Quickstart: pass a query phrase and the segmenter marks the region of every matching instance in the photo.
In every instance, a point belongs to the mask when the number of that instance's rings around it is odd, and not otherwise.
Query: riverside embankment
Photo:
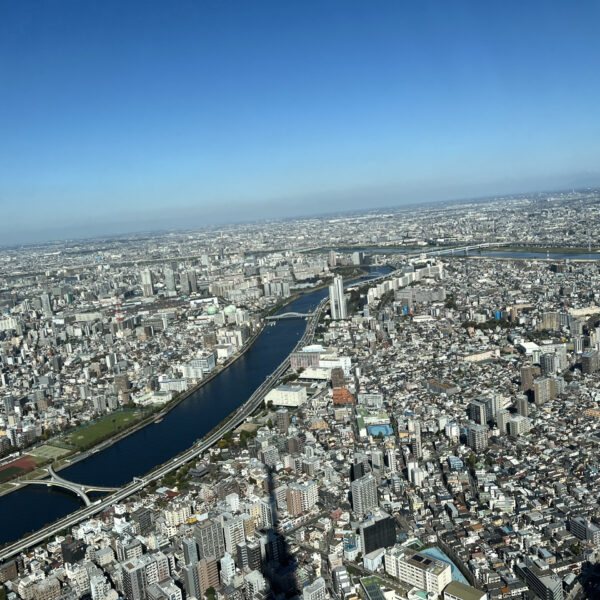
[[[192,445],[244,403],[290,352],[304,333],[306,323],[302,320],[284,320],[271,327],[266,327],[251,347],[238,360],[182,401],[164,417],[162,422],[145,427],[99,451],[92,453],[84,459],[62,470],[61,476],[71,481],[93,485],[121,487],[135,477],[150,471]],[[29,486],[0,498],[0,544],[18,539],[28,532],[36,530],[81,507],[79,498],[52,488]],[[308,313],[328,294],[326,288],[301,296],[281,310]],[[380,270],[373,269],[366,279],[385,273],[390,269],[384,268]]]

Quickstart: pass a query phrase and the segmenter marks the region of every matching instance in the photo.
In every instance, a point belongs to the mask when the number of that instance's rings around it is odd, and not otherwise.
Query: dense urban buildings
[[[0,492],[9,494],[27,475],[95,446],[94,427],[108,419],[154,417],[247,350],[257,335],[289,326],[266,318],[300,292],[319,293],[328,305],[314,317],[315,326],[257,410],[196,459],[43,542],[5,556],[0,564],[1,592],[11,599],[138,600],[304,598],[318,600],[443,598],[473,600],[515,598],[580,600],[599,597],[600,468],[600,263],[587,231],[600,217],[596,190],[425,207],[417,211],[387,211],[178,233],[5,249],[1,255],[0,384]],[[377,280],[356,280],[379,266]]]

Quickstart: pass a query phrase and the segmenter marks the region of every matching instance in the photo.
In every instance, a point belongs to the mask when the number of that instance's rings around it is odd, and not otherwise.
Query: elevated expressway
[[[273,388],[289,367],[289,356],[277,367],[255,391],[249,399],[241,406],[220,426],[181,454],[142,477],[134,477],[132,482],[114,491],[114,488],[102,488],[77,484],[61,478],[49,469],[50,479],[32,480],[26,483],[35,483],[47,485],[59,485],[87,498],[86,491],[113,491],[109,495],[88,505],[89,497],[85,507],[13,543],[9,544],[0,550],[0,562],[10,557],[36,545],[66,529],[94,516],[109,507],[140,491],[149,484],[162,478],[170,472],[195,459],[221,439],[225,434],[234,429],[253,413],[259,407],[267,393]],[[293,350],[309,344],[312,340],[322,313],[328,302],[328,298],[324,298],[319,304],[310,317],[304,334]]]

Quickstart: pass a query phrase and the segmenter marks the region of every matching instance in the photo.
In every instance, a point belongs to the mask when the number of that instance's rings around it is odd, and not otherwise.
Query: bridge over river
[[[92,503],[87,494],[89,492],[113,492],[120,488],[113,487],[86,485],[70,481],[59,476],[50,464],[46,469],[48,477],[37,479],[23,479],[18,482],[19,485],[41,485],[61,487],[70,491],[78,495],[84,502],[86,506],[90,506]]]
[[[271,321],[291,319],[295,319],[310,318],[315,313],[311,312],[307,313],[293,312],[284,312],[286,313],[277,314],[266,317],[266,320]]]

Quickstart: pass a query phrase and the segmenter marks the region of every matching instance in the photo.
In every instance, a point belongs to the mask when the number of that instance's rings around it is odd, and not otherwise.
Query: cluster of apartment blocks
[[[0,453],[8,453],[112,411],[132,403],[143,407],[163,404],[196,383],[238,352],[260,325],[259,313],[290,296],[295,286],[315,286],[321,276],[329,276],[330,257],[327,253],[311,254],[289,252],[260,255],[240,251],[232,252],[224,242],[189,255],[167,239],[162,253],[154,254],[153,264],[136,268],[135,261],[147,258],[147,247],[134,249],[116,244],[117,254],[101,250],[94,254],[84,248],[66,255],[64,265],[57,261],[55,252],[37,256],[37,267],[46,269],[43,273],[26,271],[29,253],[16,254],[0,280],[9,291],[0,293],[0,398]],[[81,263],[69,265],[66,257],[79,256]],[[179,260],[168,260],[169,251],[184,256]],[[344,257],[334,258],[333,264],[347,262]],[[251,247],[256,240],[249,236],[247,242]],[[244,304],[236,307],[231,301]]]
[[[419,281],[423,289],[411,296],[399,289],[388,304],[371,303],[362,313],[330,324],[322,334],[324,350],[350,359],[351,369],[310,364],[294,383],[296,403],[257,420],[261,427],[246,448],[215,449],[209,456],[226,486],[200,478],[192,491],[159,490],[71,531],[85,547],[81,557],[65,554],[62,539],[2,567],[1,573],[15,594],[53,598],[79,594],[89,584],[94,599],[134,593],[118,572],[132,572],[149,598],[176,598],[199,585],[215,587],[220,598],[260,598],[271,585],[264,559],[260,569],[257,554],[261,555],[259,508],[244,505],[260,490],[265,492],[269,469],[274,471],[279,528],[298,560],[297,581],[306,599],[315,600],[332,595],[348,598],[357,592],[347,567],[362,559],[362,567],[384,577],[386,556],[398,552],[394,520],[403,534],[440,547],[471,574],[474,583],[492,598],[518,597],[524,593],[557,599],[567,594],[584,565],[597,560],[598,420],[594,413],[600,395],[596,376],[576,369],[568,374],[560,367],[565,343],[568,369],[579,364],[594,340],[582,325],[581,353],[569,325],[553,330],[543,316],[568,302],[571,311],[588,307],[597,276],[587,265],[572,264],[556,270],[544,260],[525,264],[490,261],[448,262],[444,286],[454,303],[439,300],[440,281]],[[218,559],[201,555],[196,526],[209,521],[220,525],[223,538],[245,535],[240,551]],[[342,370],[343,401],[334,405],[334,369]],[[252,517],[226,531],[222,523],[239,511]],[[520,339],[535,338],[537,347],[557,346],[549,352],[529,352]],[[530,422],[530,431],[511,429],[509,421],[519,415]],[[471,589],[453,594],[457,581],[443,589],[448,598],[480,594]],[[532,369],[532,377],[551,380],[529,388],[521,369]],[[308,512],[302,503],[317,487],[318,501]],[[281,538],[277,538],[263,558],[278,556]],[[329,556],[330,572],[321,569],[321,552]],[[233,584],[227,585],[232,562],[236,563]],[[503,331],[504,322],[510,322],[510,335]],[[557,354],[554,362],[541,356]],[[270,498],[260,506],[274,506]]]

